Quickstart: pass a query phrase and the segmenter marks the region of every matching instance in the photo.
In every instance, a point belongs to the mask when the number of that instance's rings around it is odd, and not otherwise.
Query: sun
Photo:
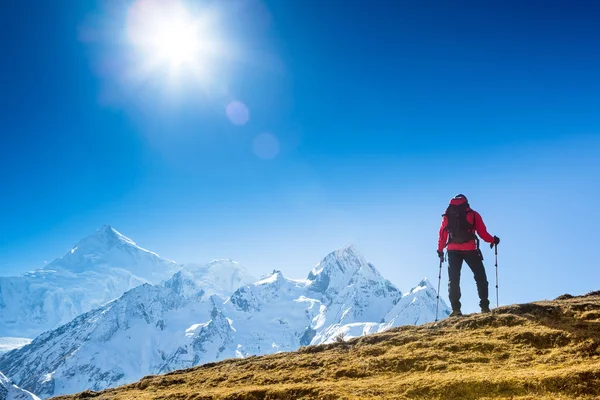
[[[170,25],[170,29],[165,29],[163,33],[156,36],[156,42],[153,44],[158,54],[170,62],[171,65],[176,66],[193,61],[201,46],[201,42],[195,29],[194,25],[183,19],[180,22],[174,21]]]
[[[197,75],[206,75],[208,70],[214,67],[218,53],[223,47],[219,42],[210,13],[203,13],[190,9],[184,2],[173,0],[169,1],[159,0],[137,0],[129,10],[127,25],[127,36],[135,54],[139,59],[142,71],[147,74],[161,70],[166,72],[170,75],[180,75],[184,70]]]

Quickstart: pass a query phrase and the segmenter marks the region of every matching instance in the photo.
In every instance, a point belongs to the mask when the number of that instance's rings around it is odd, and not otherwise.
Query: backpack
[[[468,203],[464,203],[459,205],[449,205],[444,215],[447,219],[448,223],[446,229],[449,234],[449,243],[461,244],[476,240],[475,232],[475,219],[473,219],[473,224],[469,223],[467,219],[467,215],[474,212],[470,208]]]

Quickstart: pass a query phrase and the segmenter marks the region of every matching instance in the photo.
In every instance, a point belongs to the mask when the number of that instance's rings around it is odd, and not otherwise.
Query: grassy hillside
[[[224,361],[164,375],[147,377],[136,383],[98,393],[86,392],[73,396],[64,396],[56,399],[187,399],[192,400],[227,399],[392,399],[574,399],[600,399],[600,291],[576,297],[565,295],[555,300],[502,307],[487,315],[476,314],[417,327],[401,327],[382,333],[330,345],[305,347],[296,352]]]

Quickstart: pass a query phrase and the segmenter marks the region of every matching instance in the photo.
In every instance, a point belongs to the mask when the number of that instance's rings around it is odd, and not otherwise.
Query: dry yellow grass
[[[553,399],[600,399],[600,291],[585,296],[573,297],[566,295],[556,300],[502,307],[489,314],[477,314],[417,327],[408,326],[342,343],[305,347],[296,352],[223,361],[163,375],[147,377],[136,383],[100,392],[85,392],[72,396],[63,396],[55,399],[166,399],[190,400],[353,399],[510,399],[514,400]]]

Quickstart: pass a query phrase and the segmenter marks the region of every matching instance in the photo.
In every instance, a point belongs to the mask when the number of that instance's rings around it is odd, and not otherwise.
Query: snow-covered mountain
[[[117,300],[81,316],[59,328],[41,335],[29,345],[0,357],[0,369],[21,386],[44,397],[80,391],[86,389],[98,390],[134,381],[148,374],[157,374],[227,358],[295,350],[304,345],[332,342],[341,332],[348,337],[386,330],[393,326],[424,323],[435,319],[436,292],[426,280],[404,295],[387,280],[351,246],[330,254],[310,272],[306,280],[288,279],[278,270],[249,285],[246,281],[250,276],[232,261],[218,261],[191,271],[183,270],[158,286],[146,284],[130,290]],[[450,311],[442,302],[440,315],[446,317]],[[227,297],[222,296],[234,288],[234,293]]]
[[[20,388],[10,381],[0,371],[0,400],[38,400],[40,398],[27,391]]]
[[[63,257],[55,260],[42,268],[18,277],[0,277],[0,337],[27,337],[32,338],[47,330],[52,329],[70,321],[77,316],[100,306],[120,296],[128,290],[145,283],[157,284],[180,270],[181,266],[174,262],[160,257],[156,254],[138,246],[130,239],[122,235],[110,226],[105,225],[94,234],[82,240]]]
[[[216,294],[226,298],[228,297],[236,290],[240,287],[257,281],[246,269],[240,266],[237,262],[230,260],[214,260],[205,265],[195,264],[186,264],[183,270],[179,272],[181,281],[191,283],[192,287],[201,287],[205,294],[210,295]]]

